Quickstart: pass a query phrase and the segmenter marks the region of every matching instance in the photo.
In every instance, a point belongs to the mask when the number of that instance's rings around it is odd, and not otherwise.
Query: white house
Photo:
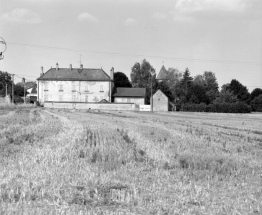
[[[113,87],[113,77],[114,69],[111,70],[110,76],[102,69],[97,69],[83,68],[83,65],[81,64],[80,68],[72,68],[72,65],[70,64],[69,68],[59,68],[58,64],[56,64],[56,68],[51,68],[45,73],[43,73],[43,67],[41,67],[42,71],[41,76],[37,80],[37,87],[38,101],[42,104],[47,101],[56,102],[100,102],[101,100],[111,102],[112,91]]]

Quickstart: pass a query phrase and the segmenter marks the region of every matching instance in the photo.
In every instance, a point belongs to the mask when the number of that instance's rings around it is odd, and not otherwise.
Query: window
[[[72,86],[72,92],[76,92],[76,85],[74,83]]]
[[[85,92],[89,92],[89,85],[87,85],[89,84],[85,85]]]
[[[59,101],[63,101],[63,95],[59,95]]]
[[[60,84],[59,87],[59,91],[62,92],[63,90],[63,84]]]
[[[85,95],[85,102],[88,102],[88,95]]]
[[[103,89],[103,85],[100,85],[100,92],[101,92],[105,91]]]
[[[44,91],[48,91],[48,82],[44,82]]]
[[[75,103],[76,99],[76,95],[72,95],[72,101],[74,101]]]
[[[44,95],[44,101],[48,101],[48,95]]]

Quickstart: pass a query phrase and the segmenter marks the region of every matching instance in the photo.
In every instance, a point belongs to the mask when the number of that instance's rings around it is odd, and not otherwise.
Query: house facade
[[[114,99],[114,103],[132,103],[140,105],[144,105],[145,104],[146,92],[146,88],[123,88],[119,87],[121,88],[116,88],[115,91],[114,96],[113,94]]]
[[[152,102],[153,106],[153,111],[168,111],[169,107],[169,100],[167,96],[160,90],[158,90],[153,96],[153,101],[151,97]]]
[[[45,102],[82,102],[86,103],[97,102],[104,100],[111,102],[112,91],[113,87],[113,67],[109,77],[103,69],[91,69],[83,68],[83,64],[78,68],[72,68],[72,65],[70,64],[69,68],[59,68],[58,63],[55,68],[51,68],[45,73],[43,73],[43,68],[41,75],[37,80],[37,91],[38,101],[42,104]]]

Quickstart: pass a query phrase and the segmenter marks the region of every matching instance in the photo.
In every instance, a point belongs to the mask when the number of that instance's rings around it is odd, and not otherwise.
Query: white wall
[[[56,108],[60,109],[64,108],[71,109],[87,109],[85,110],[91,109],[110,110],[132,110],[130,111],[138,110],[138,109],[137,105],[133,104],[123,104],[105,103],[76,103],[70,102],[66,103],[61,102],[55,103],[57,102],[46,102],[45,104],[44,102],[44,107],[49,108]]]
[[[124,97],[118,97],[114,99],[114,102],[117,103],[133,103],[141,105],[144,105],[145,101],[145,100],[144,98],[140,98]]]
[[[75,100],[77,102],[98,102],[104,99],[110,102],[110,91],[111,93],[109,81],[96,81],[98,82],[90,81],[38,81],[39,97],[39,102],[44,104],[44,101],[56,101],[64,102],[62,101],[70,102]]]

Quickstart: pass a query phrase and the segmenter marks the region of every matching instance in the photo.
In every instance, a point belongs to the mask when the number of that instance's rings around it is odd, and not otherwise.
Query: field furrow
[[[10,112],[5,116],[0,114],[1,127],[0,134],[1,138],[0,181],[0,211],[6,211],[9,215],[13,210],[16,214],[23,209],[26,214],[49,214],[53,213],[64,214],[170,214],[262,214],[262,137],[260,131],[262,116],[227,114],[161,113],[151,113],[115,111],[110,112],[106,111],[50,110],[37,109],[32,111]],[[3,156],[9,150],[9,156]],[[14,138],[12,142],[7,138]]]

